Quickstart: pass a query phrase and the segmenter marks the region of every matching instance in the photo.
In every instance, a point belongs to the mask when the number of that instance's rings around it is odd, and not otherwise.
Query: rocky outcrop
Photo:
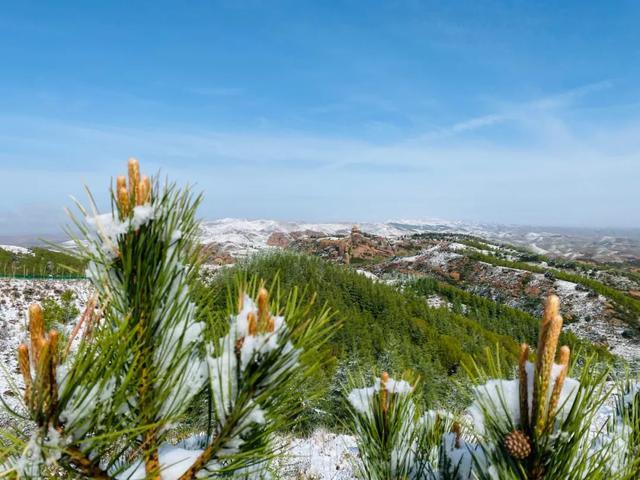
[[[316,237],[306,236],[298,238],[289,244],[289,248],[306,253],[319,256],[328,260],[348,264],[356,264],[383,261],[396,255],[398,250],[390,240],[380,236],[360,232],[358,228],[354,227],[349,235],[341,236],[324,236]]]
[[[275,232],[271,234],[267,240],[267,245],[273,247],[285,248],[289,246],[289,245],[293,239],[291,235],[281,232]]]
[[[208,243],[210,244],[203,245],[201,249],[201,261],[206,264],[219,265],[226,265],[235,263],[235,259],[222,245],[215,243]]]

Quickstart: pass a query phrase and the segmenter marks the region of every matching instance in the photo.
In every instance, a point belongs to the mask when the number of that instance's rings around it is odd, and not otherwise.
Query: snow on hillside
[[[475,236],[499,243],[508,243],[530,248],[537,253],[555,255],[570,258],[586,257],[605,262],[619,262],[636,259],[640,259],[640,232],[635,230],[616,232],[616,235],[603,236],[599,230],[548,228],[439,220],[404,220],[357,223],[360,231],[389,238],[420,233],[455,233]],[[243,256],[266,248],[269,237],[274,233],[287,234],[294,232],[315,232],[326,235],[347,234],[351,229],[353,222],[316,223],[268,220],[253,220],[226,218],[202,223],[201,240],[203,244],[216,243],[233,256]]]
[[[252,253],[269,248],[268,240],[273,234],[312,233],[328,236],[349,234],[354,224],[348,222],[316,223],[268,220],[262,219],[254,220],[225,218],[217,220],[203,222],[201,226],[200,239],[202,244],[216,243],[233,256],[245,256]],[[449,222],[441,220],[426,221],[403,220],[399,221],[357,223],[358,229],[362,232],[388,238],[396,238],[401,236],[427,232],[458,233],[473,234],[489,238],[489,230],[479,225],[474,226],[460,222]]]
[[[260,219],[256,220],[226,218],[204,222],[201,226],[201,240],[204,244],[213,242],[232,245],[253,249],[266,248],[268,239],[273,233],[316,232],[325,235],[342,235],[350,232],[355,222],[340,222],[322,223],[281,221]],[[426,232],[473,233],[486,233],[488,229],[459,222],[448,222],[440,220],[426,221],[401,220],[399,221],[355,223],[360,231],[384,237],[398,237],[403,235]]]
[[[10,253],[26,255],[33,255],[33,252],[29,249],[21,246],[11,245],[0,245],[0,249],[3,250],[10,252]]]
[[[220,244],[233,255],[242,256],[268,248],[268,239],[275,233],[289,234],[293,232],[311,232],[326,235],[346,234],[351,231],[353,223],[322,223],[288,222],[269,220],[249,220],[225,218],[218,220],[203,222],[201,226],[200,240],[202,244],[215,243]],[[358,225],[361,231],[383,236],[399,236],[407,233],[386,224],[365,223]]]
[[[216,243],[233,257],[244,256],[266,248],[269,237],[274,233],[287,234],[295,232],[314,232],[325,235],[347,234],[354,223],[364,232],[389,238],[422,233],[464,234],[479,237],[499,244],[508,243],[529,248],[536,253],[567,258],[588,258],[603,262],[620,262],[640,260],[640,229],[612,230],[545,227],[454,221],[436,219],[422,220],[404,219],[379,222],[312,222],[282,221],[263,219],[255,220],[225,218],[202,222],[201,239],[203,244]],[[26,236],[18,238],[4,236],[1,240],[7,247],[18,253],[25,253],[19,245],[32,245],[37,243],[36,239]],[[62,246],[73,250],[76,246],[71,242],[61,242]],[[50,237],[49,240],[59,242],[60,238]]]
[[[72,290],[75,294],[77,307],[81,310],[86,302],[89,294],[88,282],[83,281],[5,279],[0,278],[0,333],[0,361],[4,367],[0,372],[0,394],[14,407],[19,405],[20,401],[12,395],[11,388],[12,381],[22,388],[22,379],[18,372],[16,354],[18,345],[27,340],[27,310],[30,303],[41,302],[48,297],[58,298],[60,294],[66,290]],[[3,420],[0,416],[0,425]],[[6,378],[8,373],[11,378]]]
[[[392,261],[395,264],[405,264],[409,266],[415,263],[425,263],[431,267],[443,269],[450,262],[463,256],[450,250],[449,245],[435,245],[415,255],[398,257]]]

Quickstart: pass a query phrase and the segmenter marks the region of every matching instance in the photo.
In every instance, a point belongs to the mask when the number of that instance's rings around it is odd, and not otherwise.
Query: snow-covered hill
[[[495,242],[527,247],[535,253],[572,259],[581,258],[605,262],[640,262],[640,229],[602,229],[543,227],[455,221],[436,219],[419,220],[403,219],[380,222],[325,222],[283,221],[264,219],[250,220],[244,219],[225,218],[202,222],[201,239],[204,244],[214,245],[221,251],[233,257],[243,256],[270,247],[268,240],[275,234],[291,235],[295,233],[310,232],[326,235],[344,234],[350,230],[353,224],[357,224],[361,231],[389,238],[420,233],[454,233],[471,235]],[[23,248],[41,244],[40,238],[61,244],[67,248],[73,248],[73,243],[61,241],[59,237],[43,235],[37,236],[0,236],[0,248],[15,253],[29,253]]]
[[[25,247],[14,245],[0,245],[0,250],[3,250],[10,253],[24,255],[32,255],[33,253],[31,250]]]
[[[571,229],[549,228],[448,221],[447,220],[397,220],[375,223],[369,222],[357,223],[360,231],[389,238],[420,233],[455,233],[471,235],[501,243],[507,243],[527,247],[537,253],[573,258],[588,258],[605,262],[620,262],[640,259],[640,231],[633,230],[619,231],[608,231],[592,229]],[[269,247],[274,234],[282,234],[287,235],[309,233],[328,235],[346,234],[350,231],[355,222],[342,222],[320,223],[282,221],[261,219],[255,220],[226,218],[217,220],[206,221],[202,224],[201,238],[202,244],[215,244],[232,256],[243,256]]]
[[[342,235],[349,233],[355,223],[344,222],[322,223],[298,222],[290,222],[264,219],[254,220],[226,218],[217,220],[203,222],[201,226],[201,240],[202,244],[216,243],[225,247],[236,255],[241,255],[254,252],[269,247],[269,239],[275,234],[305,234]],[[408,224],[390,223],[358,223],[358,228],[364,232],[390,238],[420,232],[420,228]]]

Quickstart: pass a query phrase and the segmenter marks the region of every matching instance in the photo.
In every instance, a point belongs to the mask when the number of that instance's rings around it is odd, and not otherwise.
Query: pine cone
[[[532,448],[528,436],[520,430],[514,430],[506,435],[504,441],[504,445],[509,454],[514,458],[520,460],[526,459],[531,453]]]

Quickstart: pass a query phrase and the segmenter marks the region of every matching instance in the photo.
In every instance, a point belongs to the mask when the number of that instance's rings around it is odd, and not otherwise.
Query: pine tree
[[[612,392],[605,381],[610,371],[587,359],[578,380],[570,378],[570,352],[567,346],[560,347],[555,364],[562,321],[558,297],[550,296],[547,301],[541,327],[535,363],[528,362],[532,352],[525,343],[521,347],[516,380],[503,380],[504,369],[499,356],[487,358],[488,373],[476,366],[476,374],[487,381],[474,389],[475,399],[469,410],[476,424],[463,433],[461,424],[445,413],[426,412],[423,416],[413,398],[413,387],[404,381],[396,382],[385,373],[371,387],[354,389],[349,394],[352,430],[356,437],[360,453],[359,477],[369,480],[417,479],[424,480],[554,480],[558,479],[579,480],[605,479],[626,480],[638,478],[640,459],[640,390],[637,383],[629,382],[620,387],[617,412],[605,429],[593,431],[596,413]]]
[[[640,384],[637,379],[632,377],[627,373],[626,378],[619,382],[615,396],[615,414],[609,419],[607,435],[598,444],[613,444],[610,464],[617,477],[626,480],[640,478]]]
[[[552,295],[547,300],[541,325],[535,363],[529,362],[530,348],[526,343],[521,346],[516,380],[500,380],[499,364],[492,370],[489,381],[475,389],[476,400],[470,409],[476,421],[481,453],[474,455],[476,475],[480,479],[520,479],[524,480],[581,479],[594,479],[610,477],[613,473],[609,467],[611,443],[601,443],[598,448],[593,448],[591,429],[598,410],[610,393],[605,381],[608,371],[605,367],[599,370],[592,361],[586,360],[579,380],[568,377],[570,366],[570,349],[566,346],[561,347],[555,363],[558,341],[562,325],[562,318],[559,313],[559,299]]]
[[[457,480],[470,478],[471,459],[468,448],[462,436],[460,425],[451,414],[441,411],[429,411],[423,414],[415,397],[415,385],[405,380],[394,380],[384,371],[371,387],[351,389],[347,397],[349,405],[350,420],[347,426],[355,435],[360,455],[356,468],[359,477],[368,480],[416,479],[433,480]]]
[[[195,213],[201,199],[185,189],[140,175],[138,161],[131,159],[127,177],[118,177],[112,193],[112,213],[99,215],[92,199],[90,213],[78,204],[81,216],[71,215],[77,230],[76,247],[87,264],[87,275],[96,292],[66,346],[61,343],[58,331],[44,332],[45,319],[39,304],[29,307],[29,343],[18,347],[19,362],[25,385],[22,393],[28,429],[0,432],[0,467],[9,478],[41,478],[62,470],[71,478],[122,479],[134,478],[187,480],[232,474],[259,477],[268,460],[278,451],[271,441],[274,432],[295,422],[285,393],[294,387],[296,378],[309,374],[323,363],[323,346],[334,328],[326,309],[315,315],[309,314],[309,301],[295,291],[288,298],[270,297],[268,291],[255,279],[240,279],[236,291],[235,311],[225,312],[222,326],[214,317],[201,321],[190,293],[199,276],[198,224]],[[182,438],[179,426],[198,394],[205,394],[209,408],[189,413],[208,417],[207,432]]]

